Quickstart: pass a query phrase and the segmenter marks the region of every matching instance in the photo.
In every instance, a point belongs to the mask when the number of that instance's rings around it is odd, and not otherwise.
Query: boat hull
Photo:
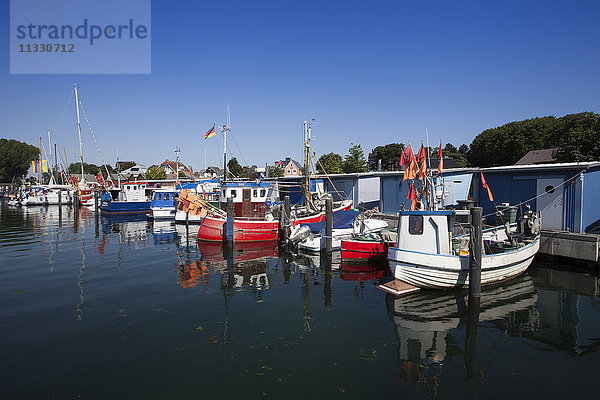
[[[415,286],[423,288],[438,289],[464,288],[469,286],[469,256],[458,256],[435,254],[404,250],[394,247],[390,247],[388,256],[390,267],[394,272],[395,278]],[[486,285],[497,283],[513,278],[524,272],[532,262],[535,255],[539,249],[540,239],[539,234],[532,242],[519,249],[502,253],[482,255],[481,284]]]
[[[342,261],[361,262],[367,262],[377,260],[387,260],[389,248],[395,245],[394,241],[376,241],[354,240],[348,239],[346,240],[342,240],[341,245],[341,257]]]
[[[150,217],[154,219],[173,219],[175,216],[175,212],[176,210],[174,206],[172,207],[151,207]]]
[[[279,225],[278,221],[253,220],[245,220],[235,219],[233,223],[233,242],[240,242],[269,241],[277,241],[279,237]],[[206,216],[202,222],[198,230],[198,239],[203,241],[220,242],[226,239],[226,219],[217,218]]]
[[[150,212],[150,201],[137,202],[105,201],[101,202],[100,209],[103,214],[144,214]]]

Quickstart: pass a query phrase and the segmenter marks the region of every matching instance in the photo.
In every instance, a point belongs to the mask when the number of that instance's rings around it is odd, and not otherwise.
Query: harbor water
[[[67,206],[16,208],[2,203],[0,211],[0,392],[5,399],[112,399],[245,398],[249,399],[364,398],[569,398],[576,392],[580,398],[595,397],[600,376],[600,281],[596,272],[581,271],[535,262],[526,273],[512,281],[483,290],[478,314],[470,313],[466,291],[424,291],[396,298],[375,287],[392,274],[385,266],[334,265],[330,273],[323,259],[282,254],[275,245],[262,243],[224,248],[219,244],[197,243],[194,227],[177,226],[171,221],[152,222],[142,218],[106,218],[82,208],[77,215]]]

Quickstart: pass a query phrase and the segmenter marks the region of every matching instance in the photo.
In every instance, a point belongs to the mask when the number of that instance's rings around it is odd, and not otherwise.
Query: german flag
[[[204,138],[207,139],[215,135],[216,133],[214,124],[213,126],[210,130],[205,133]]]

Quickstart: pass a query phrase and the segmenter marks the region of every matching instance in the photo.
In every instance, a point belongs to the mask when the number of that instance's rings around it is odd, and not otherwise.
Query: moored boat
[[[146,182],[127,182],[122,184],[120,188],[111,189],[102,194],[100,209],[103,214],[147,214],[150,210],[150,202],[145,194],[146,186]]]
[[[398,235],[396,245],[389,249],[388,259],[396,279],[421,288],[442,289],[469,287],[469,235],[453,236],[453,228],[458,211],[403,211],[399,212]],[[517,276],[525,271],[531,263],[540,246],[540,218],[530,211],[511,230],[505,225],[490,228],[484,232],[484,254],[482,254],[481,277],[481,285],[487,285],[504,281]]]

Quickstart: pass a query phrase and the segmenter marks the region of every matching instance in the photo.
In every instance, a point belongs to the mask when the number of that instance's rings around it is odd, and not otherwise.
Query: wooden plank
[[[387,292],[397,296],[401,295],[415,292],[420,290],[420,288],[416,287],[398,279],[396,279],[381,285],[377,286],[379,288]]]

